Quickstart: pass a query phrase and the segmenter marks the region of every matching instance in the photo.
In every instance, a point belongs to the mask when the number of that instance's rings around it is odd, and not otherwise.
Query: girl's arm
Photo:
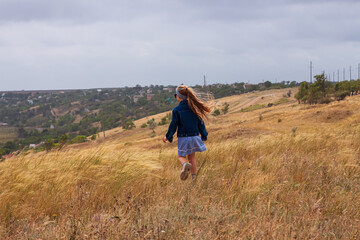
[[[173,136],[177,129],[179,118],[177,111],[175,111],[175,108],[172,112],[172,120],[169,126],[168,133],[167,131],[166,137],[169,142],[172,142],[173,140]]]
[[[206,130],[205,123],[200,119],[199,118],[198,125],[199,130],[201,137],[201,139],[204,141],[208,140],[207,139],[208,134]]]

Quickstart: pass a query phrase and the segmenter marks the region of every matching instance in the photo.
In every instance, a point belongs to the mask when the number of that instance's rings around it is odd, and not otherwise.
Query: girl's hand
[[[166,135],[163,139],[163,142],[166,143],[168,141],[166,137]]]

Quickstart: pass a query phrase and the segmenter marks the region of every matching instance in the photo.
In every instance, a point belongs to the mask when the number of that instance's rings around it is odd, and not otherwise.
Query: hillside
[[[133,121],[151,115],[168,111],[177,105],[174,96],[176,86],[151,85],[142,87],[138,84],[134,87],[63,90],[41,90],[0,92],[0,157],[19,150],[41,145],[47,140],[59,143],[66,139],[73,143],[78,143],[90,136],[94,138],[96,134],[105,130],[121,127],[128,129],[133,127]],[[295,82],[284,82],[274,84],[270,82],[255,84],[236,83],[230,84],[212,84],[205,87],[198,85],[193,87],[200,93],[210,92],[216,98],[240,94],[260,90],[290,88],[299,85]],[[166,118],[162,121],[162,125],[167,123]]]
[[[197,180],[182,182],[179,178],[180,168],[177,158],[177,143],[162,143],[161,138],[166,132],[167,125],[157,127],[155,138],[148,128],[136,128],[128,131],[118,128],[107,131],[106,136],[90,142],[68,146],[62,150],[35,153],[29,152],[0,162],[0,238],[25,239],[226,239],[359,239],[360,233],[360,95],[349,97],[340,102],[333,102],[327,105],[299,105],[294,97],[284,98],[289,89],[283,89],[250,93],[217,99],[217,109],[222,109],[225,103],[229,104],[229,113],[212,116],[207,124],[209,138],[206,143],[208,150],[197,155],[199,171]],[[139,126],[154,117],[158,121],[167,114],[162,113],[135,121],[135,125]],[[291,89],[294,95],[297,89]]]

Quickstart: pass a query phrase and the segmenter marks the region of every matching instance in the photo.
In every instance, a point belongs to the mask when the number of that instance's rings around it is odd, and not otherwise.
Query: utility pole
[[[204,74],[204,86],[202,87],[206,88],[207,84],[206,86],[206,76]]]
[[[333,82],[335,82],[335,72],[333,72]]]
[[[360,62],[358,65],[358,79],[360,79]]]
[[[350,79],[349,79],[351,82],[351,75],[352,71],[351,70],[351,65],[350,67]]]
[[[345,81],[345,68],[343,68],[343,81]]]
[[[337,72],[337,78],[339,83],[339,68]]]
[[[310,83],[312,83],[312,78],[313,78],[312,74],[312,70],[313,66],[312,65],[312,61],[310,61]]]

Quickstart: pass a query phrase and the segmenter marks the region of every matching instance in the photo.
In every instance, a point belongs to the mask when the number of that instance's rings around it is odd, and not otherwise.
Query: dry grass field
[[[137,128],[129,131],[115,129],[107,132],[106,136],[91,142],[69,146],[60,151],[33,153],[23,153],[0,163],[0,239],[360,239],[360,96],[354,96],[340,102],[334,102],[327,105],[299,105],[293,97],[282,100],[288,89],[245,94],[216,100],[218,109],[226,102],[230,104],[228,113],[210,119],[207,124],[209,139],[206,143],[208,150],[197,155],[199,169],[198,178],[194,181],[188,180],[183,182],[179,179],[180,167],[177,158],[177,143],[162,143],[161,138],[166,132],[168,126],[160,126],[155,129],[157,136],[151,138],[151,130],[139,128],[147,119],[135,121]],[[154,116],[158,120],[167,113]],[[268,108],[268,103],[276,104]]]

